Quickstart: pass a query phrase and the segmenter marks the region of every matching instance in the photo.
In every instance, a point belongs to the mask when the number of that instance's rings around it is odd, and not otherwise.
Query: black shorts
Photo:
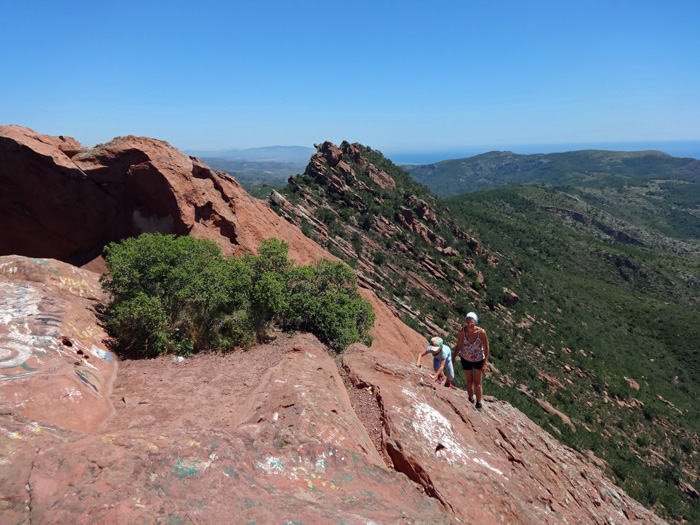
[[[474,362],[468,361],[461,357],[460,358],[463,370],[467,371],[473,369],[482,370],[483,365],[485,361],[485,360],[478,361]]]

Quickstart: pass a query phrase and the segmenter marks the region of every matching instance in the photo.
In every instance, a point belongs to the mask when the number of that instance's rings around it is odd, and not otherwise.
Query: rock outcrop
[[[512,406],[487,397],[481,414],[467,401],[465,392],[443,388],[406,360],[356,344],[349,349],[340,370],[326,348],[310,335],[299,335],[243,352],[221,356],[201,355],[176,364],[168,358],[122,362],[111,398],[115,410],[94,433],[82,432],[23,415],[6,407],[0,417],[2,516],[10,522],[145,522],[258,523],[287,522],[318,523],[498,523],[553,524],[664,523],[607,480],[600,469],[581,455],[560,444]]]
[[[52,258],[102,271],[101,252],[107,243],[147,232],[187,234],[216,241],[227,255],[255,252],[261,240],[274,235],[290,243],[290,257],[303,264],[331,255],[274,213],[262,202],[249,196],[234,179],[227,174],[213,171],[198,159],[184,155],[165,142],[143,137],[126,136],[89,148],[83,148],[73,139],[40,135],[30,129],[12,125],[0,127],[0,184],[4,188],[0,198],[0,255],[18,254],[33,257]]]
[[[198,159],[184,155],[165,142],[143,137],[119,137],[93,148],[83,148],[75,139],[41,135],[27,128],[12,125],[0,127],[0,224],[0,255],[18,255],[56,259],[99,272],[105,269],[101,253],[107,243],[146,232],[187,234],[216,241],[226,256],[255,252],[263,239],[276,237],[290,244],[289,256],[300,264],[308,264],[322,258],[337,259],[303,234],[299,228],[275,214],[264,201],[253,198],[229,175],[211,170]],[[389,309],[370,292],[366,294],[384,328],[371,331],[377,347],[404,356],[425,344],[425,338],[393,317]],[[340,148],[327,146],[320,156],[337,166],[343,156]]]
[[[481,414],[468,402],[466,392],[447,389],[433,382],[412,365],[395,357],[354,344],[343,358],[343,365],[354,384],[374,391],[381,410],[383,448],[395,467],[423,488],[427,495],[437,500],[457,523],[577,523],[596,524],[619,523],[663,523],[661,520],[607,480],[599,468],[592,465],[580,454],[562,445],[509,404],[487,396]]]
[[[0,486],[3,495],[0,511],[5,522],[74,523],[196,522],[201,523],[341,523],[452,523],[439,502],[424,496],[420,487],[398,472],[387,468],[354,412],[337,366],[325,347],[309,336],[300,336],[284,342],[225,357],[202,356],[177,364],[165,358],[127,365],[115,387],[115,414],[99,433],[79,433],[14,414],[0,416],[0,446],[3,452]]]

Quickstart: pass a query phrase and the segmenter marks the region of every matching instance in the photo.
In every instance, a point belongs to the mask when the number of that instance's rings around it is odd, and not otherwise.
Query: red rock
[[[342,158],[343,152],[340,148],[331,142],[327,141],[320,145],[316,144],[314,145],[318,151],[317,155],[319,155],[327,162],[330,167],[334,167],[338,165]]]
[[[519,302],[519,297],[515,293],[508,289],[509,288],[503,287],[504,297],[504,302],[505,306],[511,307],[515,305]]]
[[[395,181],[385,172],[376,168],[373,164],[369,164],[368,173],[369,177],[382,189],[395,189],[396,185]]]
[[[384,447],[396,467],[425,488],[426,493],[442,504],[456,523],[458,519],[471,523],[625,523],[629,522],[664,523],[610,482],[601,469],[590,463],[580,454],[561,444],[535,425],[514,407],[487,396],[481,414],[467,401],[466,393],[437,386],[421,369],[389,355],[354,344],[342,360],[353,383],[371,387],[377,395],[382,412]],[[446,448],[436,452],[439,443]]]
[[[117,369],[116,359],[107,348],[105,344],[107,338],[94,313],[94,307],[104,298],[97,275],[58,261],[30,259],[17,256],[7,256],[0,258],[0,395],[3,408],[45,424],[55,424],[67,429],[93,432],[112,411],[109,395]]]
[[[361,150],[362,146],[358,143],[349,144],[347,141],[343,141],[340,147],[343,153],[349,156],[359,169],[364,169],[368,165],[367,161],[364,157]]]
[[[320,343],[309,335],[225,357],[199,356],[176,365],[164,358],[126,365],[123,388],[148,394],[149,404],[118,405],[116,415],[105,424],[104,433],[86,434],[48,426],[38,426],[20,417],[0,416],[0,446],[5,466],[0,471],[0,486],[3,496],[3,518],[42,523],[90,522],[115,523],[186,521],[205,523],[253,522],[354,523],[451,523],[451,518],[435,500],[426,496],[406,477],[386,467],[353,410],[335,362]],[[142,371],[159,374],[145,382]],[[264,368],[259,366],[261,355],[269,359]],[[144,406],[153,419],[143,419]],[[236,407],[232,414],[223,411],[229,407]],[[252,376],[256,382],[243,385]],[[206,377],[202,373],[215,364]]]
[[[629,383],[630,387],[636,390],[639,390],[640,388],[639,384],[637,382],[630,378],[624,377],[625,380]]]

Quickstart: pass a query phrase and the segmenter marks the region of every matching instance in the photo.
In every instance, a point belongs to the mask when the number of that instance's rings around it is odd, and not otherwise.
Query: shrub
[[[345,263],[322,260],[312,266],[297,267],[290,273],[288,283],[289,297],[288,310],[282,321],[291,327],[313,333],[335,350],[340,350],[355,342],[372,343],[368,333],[374,323],[375,315],[368,301],[362,298],[357,290],[355,274]]]
[[[249,319],[259,342],[263,341],[265,332],[269,324],[277,317],[287,310],[287,277],[293,263],[287,258],[289,244],[274,238],[264,240],[260,247],[258,256],[247,255],[242,258],[252,273],[252,286],[250,292],[250,302]]]
[[[255,335],[260,342],[273,322],[285,328],[309,330],[335,350],[341,350],[355,341],[370,342],[368,331],[374,324],[374,314],[369,303],[360,296],[353,271],[342,262],[320,261],[315,265],[295,267],[287,256],[289,244],[273,238],[263,241],[257,256],[248,255],[239,259],[224,257],[215,243],[190,237],[176,237],[172,235],[146,234],[111,245],[106,248],[106,262],[109,273],[101,277],[102,287],[112,297],[106,312],[107,327],[123,353],[133,357],[146,357],[166,353],[187,354],[207,349],[220,350],[249,344]]]
[[[388,258],[387,254],[384,251],[378,250],[374,252],[373,261],[376,264],[381,266],[385,264]]]
[[[112,296],[107,312],[107,327],[125,351],[136,356],[147,356],[191,347],[196,350],[206,347],[216,347],[239,343],[240,336],[228,329],[227,318],[245,307],[251,278],[248,268],[236,259],[223,258],[217,245],[210,241],[170,235],[144,234],[137,238],[127,239],[120,243],[112,243],[106,247],[106,265],[110,273],[101,277],[103,288]]]

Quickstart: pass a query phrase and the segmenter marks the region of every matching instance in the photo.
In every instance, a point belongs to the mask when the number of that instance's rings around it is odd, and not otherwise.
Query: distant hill
[[[510,152],[495,151],[461,159],[447,160],[432,164],[403,166],[416,180],[431,188],[436,193],[446,197],[489,188],[526,184],[540,184],[561,186],[572,183],[577,184],[584,182],[588,186],[610,185],[612,181],[619,186],[627,184],[636,185],[640,182],[655,179],[666,181],[700,182],[700,161],[689,158],[678,158],[656,151],[622,152],[595,150],[583,150],[563,153],[521,155]]]
[[[184,151],[186,154],[202,158],[212,158],[235,161],[270,162],[300,164],[305,165],[308,161],[311,155],[315,153],[315,149],[311,147],[293,146],[271,146],[255,148],[222,150],[210,151],[196,150]]]
[[[272,146],[258,148],[215,151],[186,151],[186,154],[201,158],[212,169],[225,172],[233,176],[247,190],[253,194],[260,186],[267,184],[285,184],[290,176],[303,172],[310,157],[317,150],[313,148],[297,146]]]
[[[266,161],[230,160],[225,159],[201,157],[202,160],[210,167],[215,170],[225,172],[233,176],[249,193],[254,193],[257,188],[264,185],[284,185],[289,177],[296,174],[302,173],[307,163]]]
[[[362,145],[324,143],[302,174],[291,178],[287,186],[271,196],[272,208],[357,271],[358,278],[372,288],[395,314],[426,337],[438,335],[454,346],[458,327],[469,310],[477,311],[492,343],[491,369],[487,372],[485,392],[514,405],[565,443],[584,454],[594,453],[618,484],[640,501],[671,521],[700,522],[700,405],[700,216],[696,167],[699,163],[654,152],[626,153],[595,151],[527,156],[496,152],[430,166],[439,177],[422,177],[419,182],[378,152]],[[493,188],[476,192],[478,185],[451,186],[445,167],[454,167],[451,177]],[[437,198],[426,186],[442,182],[450,199]],[[459,384],[464,385],[460,364],[456,364]]]

